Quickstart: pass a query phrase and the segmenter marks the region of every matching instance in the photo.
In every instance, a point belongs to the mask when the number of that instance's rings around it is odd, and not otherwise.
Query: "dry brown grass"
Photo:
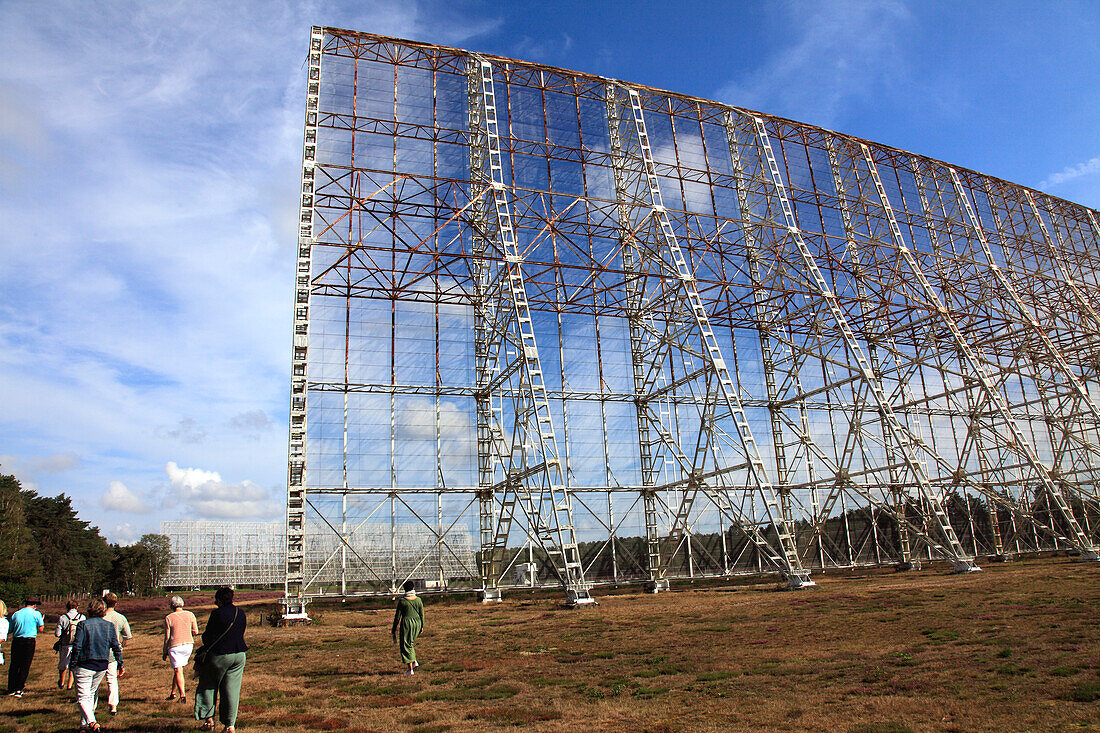
[[[242,730],[449,731],[525,729],[553,731],[847,731],[853,733],[901,733],[905,731],[1100,731],[1100,566],[1049,558],[987,567],[984,573],[954,577],[938,566],[909,574],[875,573],[860,577],[818,576],[819,588],[800,592],[775,592],[771,586],[682,588],[656,597],[639,593],[601,594],[599,608],[561,609],[556,595],[536,598],[514,594],[501,606],[482,607],[470,602],[427,600],[427,628],[417,647],[425,665],[414,678],[404,677],[389,638],[390,609],[313,605],[319,625],[281,630],[260,625],[264,608],[250,609],[249,651],[239,726]],[[155,616],[135,618],[120,716],[102,721],[115,730],[191,731],[197,725],[178,704],[163,702],[169,673],[160,659]],[[36,658],[28,698],[0,700],[0,730],[75,730],[76,705],[53,687],[55,658],[45,643]]]

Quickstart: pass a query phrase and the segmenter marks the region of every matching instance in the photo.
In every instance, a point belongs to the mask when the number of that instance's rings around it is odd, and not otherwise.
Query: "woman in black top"
[[[217,705],[219,721],[224,725],[223,733],[234,733],[247,647],[244,640],[246,621],[245,614],[233,604],[233,589],[223,586],[214,595],[218,608],[211,612],[206,628],[202,635],[203,647],[206,651],[206,659],[201,668],[195,698],[195,718],[203,721],[202,730],[212,730],[215,726],[213,717]]]

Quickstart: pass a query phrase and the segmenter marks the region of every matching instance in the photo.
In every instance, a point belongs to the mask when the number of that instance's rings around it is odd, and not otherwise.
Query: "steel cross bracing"
[[[1045,409],[1050,408],[1043,385],[1047,378],[1037,373],[1031,359],[1003,366],[964,339],[961,329],[950,314],[952,308],[964,309],[982,304],[977,300],[959,301],[964,282],[984,279],[984,269],[950,273],[945,269],[943,253],[947,250],[939,233],[929,230],[942,297],[958,301],[950,306],[935,297],[930,304],[948,324],[948,332],[956,344],[960,360],[971,373],[978,367],[977,379],[964,377],[965,385],[963,391],[973,424],[967,438],[977,450],[982,479],[978,484],[971,483],[960,467],[954,482],[968,485],[1011,512],[1010,517],[1019,516],[1034,527],[1042,527],[1057,540],[1066,540],[1081,551],[1083,558],[1091,559],[1093,552],[1059,486],[1052,481],[1057,472],[1043,465],[1013,416],[1004,396],[996,385],[1015,375],[1028,377],[1036,386]],[[1068,528],[1069,538],[1064,537],[1051,518],[1046,522],[1035,513],[1039,498],[1055,505],[1059,516]],[[922,209],[930,213],[932,204],[927,193],[935,182],[928,179],[913,160],[913,170]],[[993,260],[984,253],[981,262],[952,250],[952,262],[964,262],[974,269]],[[1038,493],[1036,499],[1014,498],[1012,491],[1015,485],[1024,493],[1033,487]],[[948,186],[953,200],[962,205],[958,190],[952,181]],[[999,476],[1002,489],[994,490],[991,480]],[[996,382],[989,369],[998,366]],[[907,258],[915,263],[915,257],[910,250]],[[996,461],[990,461],[988,456],[995,451]],[[976,223],[976,218],[967,217],[967,221]],[[1002,290],[1005,284],[995,277]],[[1007,340],[1012,332],[1003,335]],[[1004,435],[998,426],[1009,433]]]
[[[1064,246],[1059,233],[1057,241],[1052,237],[1031,191],[1025,189],[1024,193],[1032,215],[1037,223],[1044,243],[1048,250],[1050,259],[1054,262],[1058,270],[1061,280],[1074,296],[1074,303],[1091,322],[1092,333],[1094,337],[1100,336],[1100,317],[1090,299],[1085,296],[1081,289],[1082,285],[1075,280],[1060,252]]]
[[[521,501],[535,537],[551,561],[572,606],[592,602],[579,555],[572,515],[572,498],[565,484],[525,283],[523,259],[518,248],[503,175],[492,64],[476,57],[470,60],[471,197],[480,203],[470,219],[477,261],[477,291],[475,295],[479,444],[496,457],[504,479],[492,484],[487,467],[481,468],[481,490],[488,494],[500,493],[499,511],[493,523],[482,500],[482,578],[488,589],[497,588],[517,500]],[[509,417],[514,418],[510,437],[505,434],[507,420],[500,388],[515,381],[519,384]],[[493,257],[484,256],[492,248]]]
[[[940,538],[935,547],[954,564],[956,571],[963,572],[977,569],[972,557],[967,554],[960,544],[937,493],[928,480],[927,474],[917,455],[918,448],[914,436],[899,421],[868,358],[864,353],[832,289],[824,277],[798,226],[772,146],[766,126],[760,117],[751,117],[761,151],[765,157],[767,173],[780,205],[789,239],[796,247],[805,273],[810,277],[817,296],[821,298],[841,336],[849,356],[856,364],[854,371],[860,376],[890,437],[886,444],[895,446],[913,479],[920,503],[929,509],[930,519]],[[850,482],[867,500],[879,504],[883,503],[855,482]],[[823,515],[828,516],[836,496],[834,491],[823,508]],[[848,483],[843,473],[838,471],[837,478]],[[887,507],[891,513],[896,513],[893,507]]]
[[[995,229],[987,229],[981,235],[997,242],[1004,264],[1004,271],[1013,281],[1014,298],[1024,302],[1035,318],[1024,318],[1043,322],[1050,343],[1037,346],[1027,342],[1024,367],[1039,391],[1046,413],[1066,415],[1066,420],[1047,421],[1048,433],[1055,448],[1053,464],[1058,470],[1059,478],[1066,481],[1088,502],[1098,502],[1097,475],[1100,458],[1094,400],[1089,399],[1082,412],[1079,388],[1094,370],[1095,356],[1100,345],[1100,321],[1090,301],[1082,292],[1083,284],[1076,281],[1061,251],[1069,246],[1056,227],[1053,238],[1031,191],[1024,190],[1023,198],[1005,193],[1000,211],[991,192],[985,191],[990,203],[989,214]],[[1068,388],[1056,380],[1057,370],[1051,372],[1036,362],[1035,355],[1052,348],[1061,353],[1064,364],[1059,370],[1071,369],[1069,376],[1078,383]],[[1015,225],[1024,227],[1028,236],[1012,238],[1004,236]],[[1032,221],[1038,228],[1038,241],[1033,234]],[[1008,210],[1013,203],[1019,206],[1018,212]],[[975,185],[976,200],[980,189]],[[1082,371],[1072,370],[1073,363]]]
[[[1061,368],[1068,371],[1075,384],[1072,392],[1064,397],[1078,407],[1078,395],[1083,392],[1089,417],[1083,416],[1078,408],[1066,416],[1077,418],[1071,423],[1077,427],[1071,430],[1069,421],[1048,424],[1050,430],[1061,434],[1052,440],[1057,446],[1054,464],[1086,501],[1100,502],[1096,473],[1100,467],[1100,456],[1095,403],[1089,396],[1083,383],[1084,375],[1079,376],[1073,371],[1068,358],[1063,358]],[[1043,257],[1053,263],[1058,273],[1058,284],[1068,289],[1069,293],[1065,307],[1080,316],[1082,320],[1068,333],[1061,329],[1055,334],[1063,344],[1084,343],[1084,348],[1073,355],[1077,364],[1091,362],[1100,340],[1100,318],[1090,300],[1082,291],[1083,285],[1076,281],[1060,251],[1065,245],[1056,229],[1057,242],[1052,236],[1031,191],[1024,191],[1030,215],[1037,224],[1044,249]],[[1010,259],[1007,247],[1002,238],[1001,247],[1005,261],[1005,268],[1014,280],[1021,280],[1029,273]],[[1025,280],[1019,288],[1014,288],[1017,298],[1021,300],[1027,291]],[[1061,464],[1068,454],[1077,465],[1066,466]],[[1038,314],[1041,307],[1033,302],[1028,306]],[[1000,219],[994,209],[991,213],[995,222]],[[1061,350],[1057,345],[1050,343],[1046,348]],[[1065,357],[1071,357],[1071,352],[1065,352]]]
[[[882,382],[883,370],[876,342],[883,341],[897,350],[890,337],[869,330],[876,321],[869,318],[862,305],[869,301],[867,273],[861,262],[861,252],[860,235],[854,222],[850,199],[853,192],[858,196],[858,191],[849,192],[849,187],[858,189],[858,184],[846,182],[834,142],[830,139],[827,143],[827,153],[847,242],[846,246],[851,257],[856,293],[859,299],[858,316],[868,330],[867,353],[874,381],[885,392]],[[894,517],[898,527],[899,541],[899,567],[912,567],[914,562],[907,513],[909,502],[906,493],[902,488],[902,465],[898,463],[888,427],[884,422],[881,426],[881,435],[887,467],[890,493],[893,499]],[[913,433],[915,445],[923,445],[919,430],[920,421],[911,421],[907,410],[902,412],[906,419],[905,429]],[[923,473],[927,476],[928,470],[921,453],[917,451],[915,455]],[[910,390],[907,383],[902,382],[906,402],[910,396]],[[853,415],[853,422],[859,420],[862,424],[862,415]]]
[[[1095,415],[1070,376],[1092,396],[1100,385],[1095,212],[960,168],[974,210],[968,215],[946,165],[871,143],[884,191],[914,258],[990,378],[989,390],[978,381],[938,310],[900,257],[860,142],[818,128],[666,92],[523,62],[481,57],[490,67],[499,169],[495,181],[484,110],[484,77],[469,52],[332,29],[317,29],[311,36],[295,320],[288,486],[288,597],[386,592],[410,574],[448,590],[540,585],[556,580],[560,556],[543,552],[536,517],[555,519],[542,486],[568,487],[574,516],[567,519],[586,584],[756,572],[785,564],[773,514],[789,524],[803,570],[952,556],[924,490],[939,501],[968,557],[1082,545],[1068,517],[1095,546],[1100,445]],[[772,514],[760,493],[674,255],[667,251],[666,229],[672,232],[776,497]],[[791,217],[866,360],[855,358],[789,228]],[[1065,499],[1049,492],[987,395],[994,390]],[[873,382],[882,390],[929,486],[915,478],[874,399]],[[545,464],[535,393],[549,406],[557,469]],[[516,295],[501,244],[510,232],[524,289]],[[972,227],[979,226],[1011,289],[1001,286]],[[540,383],[531,384],[524,345],[536,335]],[[413,550],[402,547],[410,521],[433,525]],[[367,542],[364,518],[381,512],[384,542]],[[767,160],[753,116],[766,125],[774,166]],[[423,572],[450,550],[454,567]],[[1014,295],[1042,326],[1047,339],[1028,321]],[[515,304],[531,318],[527,340]]]
[[[1067,362],[1039,323],[995,260],[983,230],[975,214],[968,195],[955,168],[947,167],[956,195],[963,206],[973,237],[979,242],[989,267],[1002,291],[1017,309],[1020,319],[1040,343],[1045,362],[1053,365],[1058,373],[1069,383],[1074,398],[1068,413],[1064,404],[1061,411],[1063,424],[1076,417],[1078,422],[1082,412],[1087,412],[1095,423],[1100,416],[1097,408]],[[1080,527],[1066,500],[1064,488],[1075,488],[1062,479],[1057,486],[1053,481],[1057,474],[1058,460],[1054,464],[1054,468],[1048,468],[1040,463],[1037,455],[1025,444],[1029,459],[1048,479],[1043,483],[1051,499],[1057,504],[1059,512],[1069,529],[1071,544],[1080,551],[1082,560],[1100,560],[1097,550]],[[1023,437],[1017,428],[1013,436]],[[1036,374],[1037,383],[1041,376]]]
[[[977,483],[965,468],[963,459],[951,477],[951,486],[962,486],[983,494],[994,509],[990,519],[997,521],[996,506],[1007,509],[1011,523],[1019,516],[1033,527],[1042,526],[1057,540],[1060,536],[1053,524],[1044,522],[1034,513],[1036,502],[1014,496],[1012,490],[1036,485],[1032,478],[1036,469],[1032,461],[1019,450],[1017,441],[997,430],[1002,415],[1011,415],[1007,403],[1001,402],[1004,411],[990,410],[990,391],[980,381],[970,377],[963,353],[959,352],[961,388],[952,392],[961,392],[965,400],[962,412],[970,416],[970,426],[961,455],[976,451],[979,469]],[[985,275],[979,270],[958,271],[958,265],[964,262],[972,268],[979,264],[952,251],[950,260],[943,255],[954,242],[944,242],[939,232],[929,229],[929,235],[940,291],[945,298],[957,298],[961,283],[972,280],[981,281]],[[932,212],[927,181],[916,161],[912,160],[914,178],[922,212]],[[1001,367],[998,378],[1003,385],[1011,376],[1022,374],[1020,366],[1009,368]],[[979,306],[985,301],[980,298],[956,303],[955,307],[965,311],[967,307]],[[1004,551],[998,526],[994,531],[995,551],[1003,555]],[[995,363],[971,345],[970,350],[987,365]],[[941,309],[939,300],[929,303],[929,311],[938,313]],[[915,302],[923,301],[923,295],[917,293],[908,296]],[[952,402],[955,398],[951,391],[941,395]],[[944,329],[938,336],[950,336],[950,331]],[[1047,472],[1040,468],[1040,476],[1045,477]]]
[[[665,544],[675,547],[688,528],[694,499],[701,490],[742,529],[786,579],[789,587],[804,587],[813,584],[800,562],[789,513],[785,511],[769,478],[726,361],[713,330],[692,271],[683,254],[664,205],[639,96],[634,89],[626,89],[630,108],[619,104],[619,87],[608,85],[607,100],[618,195],[624,270],[628,273],[628,292],[636,311],[630,314],[636,400],[643,439],[643,455],[652,451],[653,441],[646,440],[649,430],[657,433],[688,478]],[[657,376],[673,356],[682,359],[686,375],[676,382],[686,387],[706,390],[693,457],[689,458],[665,428],[651,405],[663,392],[656,386]],[[732,468],[724,458],[723,441],[743,458],[749,485],[764,506],[764,522],[749,516],[729,498],[728,470]],[[655,538],[651,514],[647,506],[647,543],[649,550],[651,580],[655,583],[666,575],[666,554]],[[720,437],[722,424],[734,426],[736,441]],[[764,535],[769,524],[776,537],[774,543]],[[708,459],[714,459],[714,471],[706,472]]]
[[[1009,445],[1025,459],[1028,467],[1032,470],[1031,479],[1044,486],[1047,498],[1055,501],[1064,518],[1071,526],[1076,542],[1084,542],[1084,547],[1079,546],[1083,553],[1092,550],[1077,525],[1060,489],[1051,481],[1050,470],[1042,464],[1009,411],[986,366],[988,359],[982,359],[966,340],[950,312],[928,280],[913,254],[906,245],[892,208],[880,179],[875,161],[867,145],[861,142],[860,147],[878,193],[893,236],[896,249],[919,284],[925,298],[935,309],[941,322],[947,329],[962,361],[966,364],[975,383],[979,387],[985,399],[1011,437]],[[996,430],[988,430],[992,434],[997,435]]]
[[[801,373],[812,358],[827,359],[830,350],[823,343],[817,307],[804,295],[806,311],[811,313],[812,334],[799,344],[794,333],[795,326],[782,311],[780,303],[794,301],[787,295],[790,290],[809,291],[792,282],[792,269],[779,259],[766,257],[764,246],[776,246],[777,232],[785,231],[785,224],[777,221],[773,201],[775,192],[753,121],[738,112],[737,120],[748,120],[749,126],[735,124],[733,110],[723,113],[723,125],[732,166],[757,324],[777,469],[785,490],[782,495],[789,508],[796,488],[808,490],[809,507],[800,507],[812,522],[813,534],[807,550],[816,542],[819,561],[828,553],[841,552],[851,557],[850,548],[824,547],[827,539],[824,528],[841,490],[852,482],[847,460],[857,442],[848,438],[845,455],[833,461],[814,440],[807,411],[808,391],[804,388]],[[859,378],[837,379],[831,368],[826,368],[831,382],[811,391],[818,394],[851,386]],[[801,486],[791,483],[794,473],[803,470],[807,481]],[[887,508],[871,497],[870,505],[882,510]],[[788,410],[793,403],[797,409],[797,418],[790,417]],[[794,433],[795,439],[788,443],[785,428]],[[850,409],[855,409],[855,403],[845,402]],[[820,498],[822,489],[826,490],[825,499]]]

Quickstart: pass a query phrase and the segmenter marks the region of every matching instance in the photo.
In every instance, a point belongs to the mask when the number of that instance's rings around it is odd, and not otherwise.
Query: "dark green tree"
[[[42,574],[42,569],[32,533],[27,524],[25,506],[26,502],[19,481],[13,476],[0,474],[0,597],[10,604],[17,604],[25,594],[35,589]]]
[[[144,574],[143,569],[145,562],[145,550],[139,545],[111,545],[112,557],[110,570],[103,585],[118,593],[137,593],[141,591],[141,578]]]
[[[144,551],[141,582],[143,591],[161,588],[171,560],[170,540],[166,535],[150,533],[143,535],[137,544]]]
[[[55,497],[41,497],[34,491],[23,489],[21,493],[23,497],[26,522],[35,543],[31,553],[36,555],[42,569],[42,579],[35,591],[50,594],[86,594],[98,589],[110,569],[112,552],[97,528],[78,518],[69,497],[63,493]]]

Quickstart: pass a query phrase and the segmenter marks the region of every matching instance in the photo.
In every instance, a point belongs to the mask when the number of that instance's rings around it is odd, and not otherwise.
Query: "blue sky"
[[[71,493],[79,510],[113,540],[130,541],[169,518],[281,517],[285,475],[290,333],[305,53],[311,23],[353,28],[548,63],[727,102],[835,129],[962,165],[1095,207],[1100,200],[1100,2],[859,2],[691,3],[255,2],[0,2],[0,467],[45,493]]]

